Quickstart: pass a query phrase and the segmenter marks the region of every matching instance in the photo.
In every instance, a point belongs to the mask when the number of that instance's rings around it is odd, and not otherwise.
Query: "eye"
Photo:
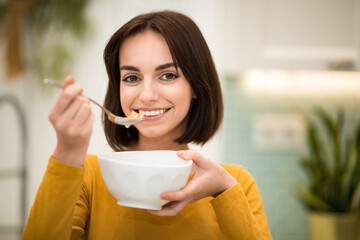
[[[140,78],[134,75],[129,75],[131,76],[126,76],[122,81],[130,83],[134,83],[140,81]]]
[[[178,78],[178,75],[177,75],[173,73],[167,73],[163,74],[160,78],[163,80],[168,81],[174,80]]]

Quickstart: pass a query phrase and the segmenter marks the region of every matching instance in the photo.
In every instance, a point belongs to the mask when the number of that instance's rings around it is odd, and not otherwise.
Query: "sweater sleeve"
[[[29,239],[35,239],[40,240],[45,239],[62,240],[71,239],[72,228],[76,228],[74,230],[77,235],[83,234],[83,230],[77,229],[73,222],[74,221],[81,221],[74,219],[74,211],[76,204],[80,204],[79,202],[83,179],[85,170],[84,167],[74,167],[61,163],[50,157],[46,172],[40,185],[33,205],[30,212],[26,225],[24,229],[22,239],[26,240]]]
[[[218,220],[219,225],[223,233],[230,239],[267,240],[272,239],[259,191],[256,185],[255,181],[249,173],[239,166],[231,166],[232,170],[237,169],[236,173],[229,172],[238,180],[238,184],[229,189],[210,201],[213,207]]]

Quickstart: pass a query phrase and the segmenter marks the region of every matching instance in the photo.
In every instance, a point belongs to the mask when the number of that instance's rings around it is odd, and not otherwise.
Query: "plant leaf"
[[[320,198],[310,191],[309,188],[308,188],[304,186],[298,186],[298,191],[300,195],[300,196],[308,207],[319,210],[330,211],[334,210],[333,209],[330,205]]]
[[[323,167],[324,163],[323,156],[322,158],[323,150],[320,143],[320,141],[319,134],[315,124],[314,123],[311,119],[308,118],[307,121],[307,133],[308,145],[310,152],[311,155],[315,162],[320,168]]]
[[[351,200],[350,203],[350,212],[359,212],[360,210],[360,182],[359,182],[356,187]]]
[[[334,134],[334,123],[335,121],[331,118],[330,114],[323,109],[319,107],[316,107],[314,111],[316,115],[323,125],[324,127],[325,132],[330,139],[332,139]]]
[[[333,150],[333,155],[332,155],[335,162],[334,173],[335,177],[338,178],[342,169],[341,168],[341,137],[343,126],[344,118],[343,114],[344,115],[343,111],[339,110],[338,111],[336,119],[333,119],[329,113],[323,109],[319,107],[315,109],[315,113],[318,117],[322,124],[323,124],[325,132],[330,141],[328,142],[332,144],[332,147],[329,148]],[[336,182],[339,182],[340,179],[337,179]]]
[[[300,157],[300,165],[306,172],[310,181],[309,184],[298,188],[299,193],[305,204],[312,209],[327,211],[346,212],[360,212],[360,122],[358,122],[353,135],[345,135],[344,126],[345,128],[345,115],[343,109],[337,111],[336,118],[332,118],[328,112],[321,108],[315,108],[315,119],[311,119],[307,115],[307,134],[309,150],[309,155]]]
[[[340,206],[344,211],[348,210],[351,195],[352,185],[352,179],[354,175],[354,171],[356,171],[356,167],[358,158],[357,149],[355,141],[355,138],[350,144],[349,149],[347,165],[342,176],[341,189],[340,193],[341,191],[340,198]]]

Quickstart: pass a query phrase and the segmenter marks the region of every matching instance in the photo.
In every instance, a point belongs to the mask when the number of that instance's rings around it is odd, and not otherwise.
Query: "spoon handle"
[[[50,85],[63,89],[63,84],[58,82],[53,81],[48,79],[44,79],[43,82],[44,84],[49,85]]]

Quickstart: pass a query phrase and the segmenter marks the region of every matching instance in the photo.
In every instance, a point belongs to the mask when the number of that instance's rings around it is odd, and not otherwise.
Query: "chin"
[[[140,134],[146,138],[161,138],[165,137],[167,138],[171,135],[176,135],[176,137],[174,137],[174,139],[181,135],[182,134],[175,134],[175,129],[170,129],[172,130],[167,129],[162,126],[160,127],[153,128],[155,127],[147,128],[138,128]]]
[[[164,128],[160,129],[156,128],[157,129],[152,128],[150,129],[142,128],[138,128],[140,134],[145,137],[148,138],[157,138],[165,136],[168,132],[163,129]]]

